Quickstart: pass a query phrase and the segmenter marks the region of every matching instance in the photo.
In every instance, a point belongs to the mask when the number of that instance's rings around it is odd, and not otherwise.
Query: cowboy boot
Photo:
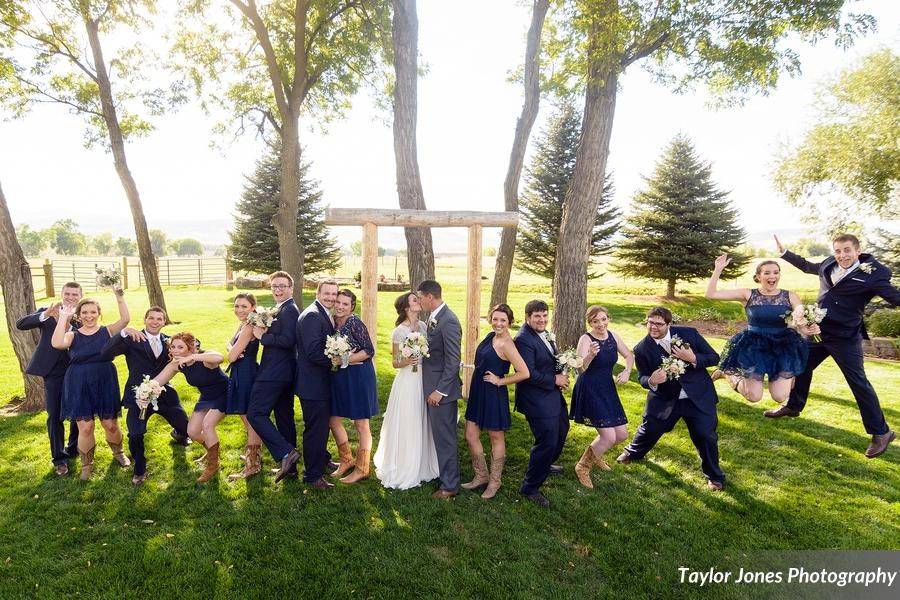
[[[485,499],[490,499],[494,497],[501,486],[501,482],[502,474],[505,462],[505,456],[496,457],[492,455],[492,458],[488,485],[481,497]]]
[[[123,444],[121,439],[119,443],[114,443],[108,440],[107,439],[108,444],[112,451],[113,457],[116,461],[121,467],[125,468],[131,465],[130,461],[123,451]]]
[[[340,478],[353,468],[355,460],[353,456],[349,441],[339,444],[338,443],[339,457],[339,466],[329,475],[334,478]]]
[[[340,479],[342,483],[352,484],[362,480],[368,478],[370,470],[370,450],[359,448],[357,454],[354,471],[350,474]]]
[[[577,478],[582,485],[589,489],[593,489],[593,485],[590,476],[591,469],[594,461],[594,455],[592,447],[589,445],[584,452],[574,468]]]
[[[598,455],[594,452],[594,465],[604,471],[611,471],[611,467],[605,460],[602,455]]]
[[[203,472],[197,480],[198,483],[205,483],[212,479],[215,474],[219,469],[219,443],[217,443],[207,449],[207,455],[206,466]]]
[[[242,457],[244,461],[244,469],[239,473],[233,473],[227,478],[231,481],[239,479],[247,479],[260,472],[261,466],[260,445],[252,445],[248,444]]]
[[[474,474],[473,480],[467,483],[462,484],[460,487],[464,489],[471,490],[476,489],[489,483],[490,478],[484,453],[473,453],[472,458],[472,462]]]
[[[81,473],[80,478],[82,481],[86,481],[91,477],[93,470],[94,455],[96,446],[95,445],[86,452],[81,452],[79,449],[79,454],[81,462]]]

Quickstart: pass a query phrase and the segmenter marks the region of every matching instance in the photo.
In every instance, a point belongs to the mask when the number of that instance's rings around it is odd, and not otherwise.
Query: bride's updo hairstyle
[[[394,302],[394,306],[398,315],[395,325],[398,326],[404,322],[407,318],[407,311],[410,306],[410,297],[416,294],[413,292],[406,292],[398,297]]]

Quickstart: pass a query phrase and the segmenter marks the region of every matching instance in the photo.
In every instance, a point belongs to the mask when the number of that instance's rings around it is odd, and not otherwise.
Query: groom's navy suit
[[[688,327],[670,327],[671,336],[678,336],[689,345],[696,357],[696,366],[689,364],[679,379],[668,381],[653,387],[649,382],[650,377],[660,366],[667,353],[649,334],[637,344],[633,350],[641,386],[648,390],[643,420],[632,440],[625,450],[629,457],[638,460],[644,457],[662,436],[673,429],[679,420],[684,419],[690,436],[700,456],[702,471],[711,482],[723,483],[725,477],[719,465],[716,406],[719,399],[706,368],[719,364],[720,357],[696,329]]]
[[[297,437],[294,415],[294,381],[296,369],[295,327],[299,312],[293,299],[288,299],[280,307],[273,323],[261,337],[260,341],[263,351],[249,402],[247,418],[253,428],[266,445],[273,457],[278,463],[296,447]],[[274,410],[275,424],[269,416]]]
[[[34,313],[24,316],[16,322],[17,329],[25,331],[35,329],[40,329],[39,342],[26,368],[26,374],[42,377],[44,384],[47,418],[46,425],[49,439],[52,460],[55,465],[59,465],[77,454],[78,429],[76,423],[72,420],[67,444],[65,438],[65,430],[61,414],[62,384],[69,362],[68,351],[54,349],[51,343],[52,335],[57,323],[57,319],[50,317],[41,322],[40,316],[46,309],[42,308]]]
[[[787,405],[791,409],[802,412],[807,400],[812,378],[813,370],[829,356],[833,357],[850,387],[858,406],[866,431],[872,435],[881,435],[890,431],[875,391],[865,375],[861,339],[868,339],[863,321],[864,309],[874,296],[880,296],[894,306],[900,306],[900,289],[890,284],[891,271],[868,254],[859,254],[859,263],[871,265],[871,274],[859,267],[848,272],[835,284],[832,279],[836,261],[834,257],[829,257],[819,263],[813,263],[787,250],[782,256],[785,260],[806,273],[818,275],[820,282],[818,305],[828,311],[821,325],[821,343],[809,343],[809,355],[806,371],[797,377]]]
[[[524,414],[530,426],[535,442],[531,450],[529,463],[520,492],[527,495],[537,493],[549,474],[551,465],[560,457],[569,428],[568,414],[561,390],[557,387],[555,378],[558,372],[555,346],[551,344],[552,350],[547,347],[540,335],[526,324],[521,329],[515,339],[515,344],[527,367],[530,374],[529,378],[516,384],[515,409]]]
[[[331,457],[327,450],[329,427],[331,392],[331,359],[324,354],[326,338],[335,331],[327,311],[318,301],[314,301],[301,314],[295,325],[297,361],[294,393],[299,397],[304,421],[303,441],[304,481],[310,483],[322,478]]]

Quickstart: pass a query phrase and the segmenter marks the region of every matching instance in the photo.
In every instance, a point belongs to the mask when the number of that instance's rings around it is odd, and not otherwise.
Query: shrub
[[[878,337],[900,337],[900,310],[884,309],[879,309],[869,316],[866,323],[869,334]]]

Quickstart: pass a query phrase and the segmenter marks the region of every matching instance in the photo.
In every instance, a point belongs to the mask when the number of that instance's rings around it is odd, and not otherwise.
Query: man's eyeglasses
[[[646,323],[648,327],[655,327],[659,328],[663,327],[667,325],[665,322],[655,321],[647,321]]]
[[[281,284],[273,284],[269,287],[274,290],[281,290],[286,289],[290,287],[289,285]]]

